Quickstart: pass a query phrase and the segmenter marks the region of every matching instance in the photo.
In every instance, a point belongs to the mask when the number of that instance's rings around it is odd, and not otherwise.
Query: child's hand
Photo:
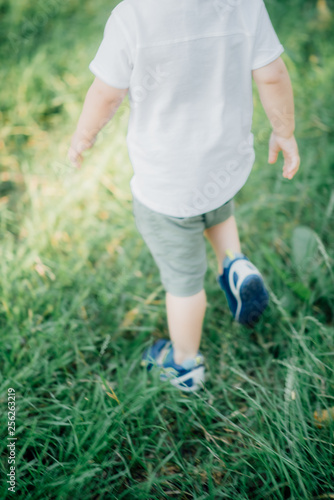
[[[278,157],[278,153],[282,151],[284,159],[283,173],[283,177],[291,180],[297,172],[299,168],[300,164],[300,160],[297,142],[293,134],[290,138],[285,138],[277,135],[273,132],[271,135],[269,145],[269,157],[268,162],[272,164],[276,163]]]
[[[80,168],[82,163],[83,159],[82,153],[93,146],[95,142],[95,139],[90,141],[87,139],[80,137],[75,133],[72,138],[71,144],[68,153],[68,158],[71,164],[76,168]]]

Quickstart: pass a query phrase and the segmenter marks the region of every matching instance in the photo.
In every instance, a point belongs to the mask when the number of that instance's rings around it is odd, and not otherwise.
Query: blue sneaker
[[[267,306],[269,301],[269,294],[265,287],[263,279],[259,271],[247,258],[244,254],[227,251],[227,255],[223,262],[223,273],[217,277],[218,283],[226,295],[229,307],[236,321],[248,326],[254,326]]]
[[[186,359],[181,365],[175,364],[173,356],[173,345],[171,341],[166,339],[160,339],[147,349],[145,351],[142,357],[141,366],[145,366],[149,372],[154,366],[160,370],[160,380],[164,381],[169,380],[171,384],[185,392],[192,392],[196,391],[202,387],[205,379],[204,356],[198,351],[197,356],[193,359]]]

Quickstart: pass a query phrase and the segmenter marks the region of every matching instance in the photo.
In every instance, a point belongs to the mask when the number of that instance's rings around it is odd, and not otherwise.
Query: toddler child
[[[235,320],[252,327],[268,304],[268,295],[261,274],[241,251],[234,211],[234,197],[246,182],[255,159],[251,129],[253,108],[252,95],[252,77],[258,88],[261,102],[273,128],[269,146],[269,163],[275,163],[281,150],[284,157],[283,176],[291,180],[299,168],[300,160],[294,133],[294,107],[292,87],[286,67],[280,56],[284,50],[273,28],[263,0],[123,0],[113,9],[105,27],[103,39],[89,68],[96,77],[87,93],[81,115],[67,156],[75,166],[80,167],[83,159],[82,153],[93,145],[97,133],[112,117],[128,92],[130,112],[127,136],[127,146],[134,173],[130,183],[135,222],[157,265],[166,294],[167,321],[170,339],[160,339],[143,353],[142,363],[149,371],[153,366],[159,369],[161,379],[166,379],[184,391],[196,391],[205,381],[204,359],[199,349],[206,306],[206,296],[203,284],[207,267],[204,236],[210,241],[217,257],[218,271],[217,281],[226,294],[229,307]]]

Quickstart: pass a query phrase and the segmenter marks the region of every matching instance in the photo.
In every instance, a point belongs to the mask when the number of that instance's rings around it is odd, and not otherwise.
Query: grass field
[[[290,72],[295,94],[298,138],[302,160],[300,172],[291,183],[281,176],[282,158],[277,166],[267,165],[267,149],[270,127],[254,91],[254,125],[257,159],[249,181],[236,198],[238,222],[243,248],[264,274],[271,294],[271,305],[254,331],[233,323],[225,299],[216,282],[216,261],[207,242],[209,268],[205,280],[208,304],[201,347],[206,359],[208,379],[204,392],[187,396],[140,368],[140,355],[153,338],[166,338],[165,298],[156,266],[134,224],[129,183],[133,171],[127,155],[125,139],[129,107],[125,100],[111,123],[105,129],[79,172],[65,165],[66,153],[86,92],[93,78],[87,67],[100,43],[106,18],[115,3],[87,0],[36,2],[33,7],[22,0],[1,1],[1,48],[0,225],[1,250],[0,271],[0,305],[1,499],[166,499],[334,499],[334,230],[334,55],[334,1],[267,1],[268,10],[285,49],[284,59]],[[7,388],[16,389],[16,493],[8,492]]]

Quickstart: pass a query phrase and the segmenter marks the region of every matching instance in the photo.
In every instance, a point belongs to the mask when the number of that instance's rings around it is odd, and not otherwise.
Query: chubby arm
[[[117,89],[106,84],[96,77],[86,95],[82,111],[77,126],[76,130],[72,138],[70,147],[68,153],[68,158],[73,165],[79,168],[83,160],[82,153],[86,150],[92,147],[95,142],[98,133],[111,119],[117,110],[129,89]]]
[[[300,161],[298,146],[294,137],[295,123],[293,91],[289,75],[281,56],[273,62],[252,72],[253,78],[258,88],[261,101],[270,122],[273,128],[269,145],[269,163],[276,163],[279,151],[282,151],[284,158],[283,176],[291,180],[299,169]]]

